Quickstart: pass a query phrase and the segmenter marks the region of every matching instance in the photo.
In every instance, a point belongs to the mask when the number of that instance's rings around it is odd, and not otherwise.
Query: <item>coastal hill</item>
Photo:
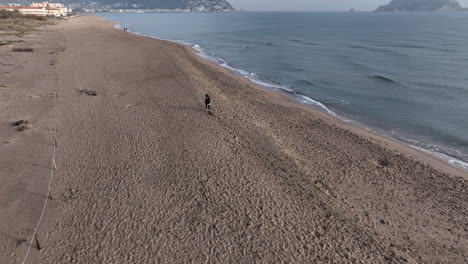
[[[392,0],[389,4],[378,7],[377,12],[397,12],[401,11],[405,12],[420,11],[432,12],[433,11],[462,11],[466,9],[462,8],[458,1],[450,0]]]
[[[230,3],[226,0],[129,0],[125,1],[117,0],[61,0],[61,2],[74,8],[83,8],[95,10],[131,9],[167,9],[171,10],[180,9],[203,12],[227,12],[234,11],[234,9]],[[0,0],[0,2],[30,4],[30,1],[24,0]]]

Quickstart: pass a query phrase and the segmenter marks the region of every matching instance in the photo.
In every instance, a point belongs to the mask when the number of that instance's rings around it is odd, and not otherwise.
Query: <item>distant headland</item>
[[[377,8],[376,12],[420,12],[451,11],[468,11],[468,8],[462,8],[459,2],[454,0],[392,0],[389,4],[381,6]]]

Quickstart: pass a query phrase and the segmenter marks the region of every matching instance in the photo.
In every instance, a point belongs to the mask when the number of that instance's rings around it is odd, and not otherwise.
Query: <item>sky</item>
[[[262,10],[263,11],[336,11],[343,11],[352,8],[363,11],[368,11],[375,10],[378,6],[386,4],[390,2],[390,0],[227,0],[237,9],[243,8],[247,10],[254,11]],[[468,7],[468,0],[458,0],[463,7]]]

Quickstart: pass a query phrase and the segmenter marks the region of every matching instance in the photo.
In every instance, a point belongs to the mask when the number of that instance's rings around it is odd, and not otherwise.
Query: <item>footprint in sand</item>
[[[124,91],[125,92],[120,92],[116,94],[113,95],[114,98],[126,96],[124,95],[127,95],[128,92]]]
[[[35,99],[39,98],[48,97],[55,97],[55,93],[48,93],[44,95],[24,95],[27,97]]]

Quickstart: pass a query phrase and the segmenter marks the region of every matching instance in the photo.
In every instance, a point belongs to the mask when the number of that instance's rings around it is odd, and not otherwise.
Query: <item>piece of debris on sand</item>
[[[32,52],[35,50],[32,48],[14,48],[13,47],[12,52]]]
[[[31,128],[30,123],[26,120],[20,120],[15,122],[14,121],[13,126],[17,127],[18,132],[19,131],[23,131],[28,130]]]
[[[80,89],[80,92],[84,94],[86,94],[92,96],[96,96],[98,95],[97,91],[88,90]]]

